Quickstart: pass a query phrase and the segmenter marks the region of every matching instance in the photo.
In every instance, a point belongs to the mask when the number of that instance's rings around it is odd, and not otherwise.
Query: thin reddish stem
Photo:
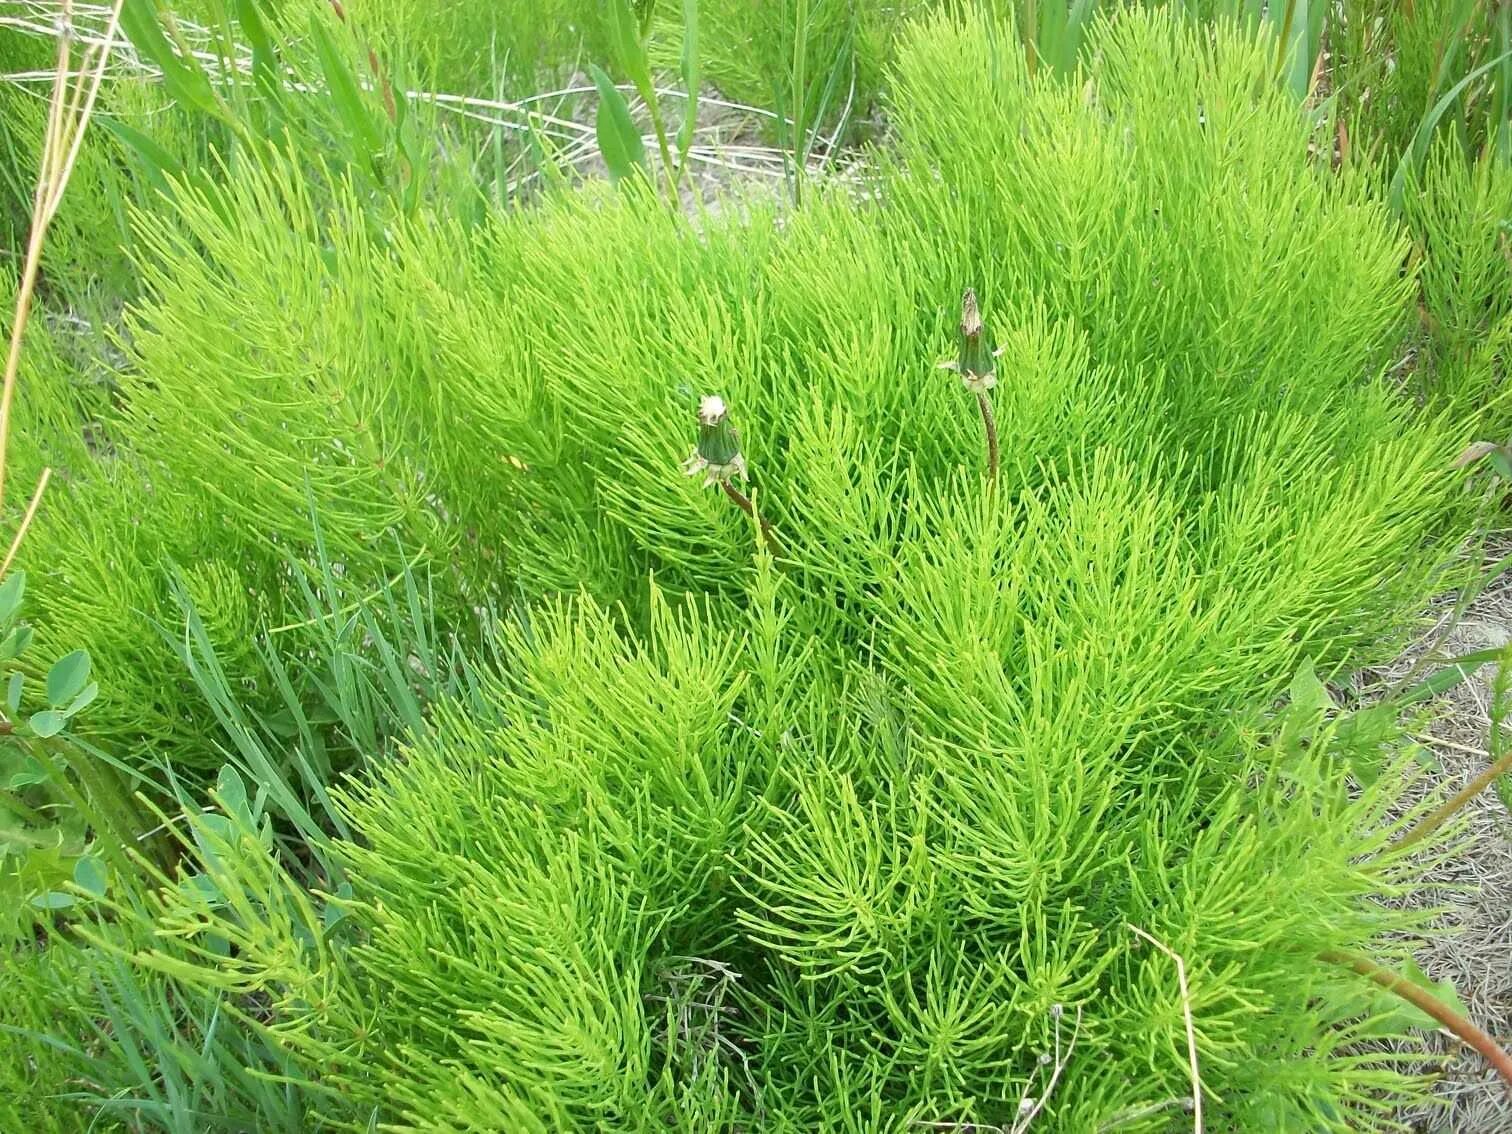
[[[999,441],[995,418],[989,399],[985,393],[979,392],[977,398],[984,425],[987,447],[989,481],[996,482],[999,466]]]
[[[719,482],[727,497],[733,502],[749,517],[757,519],[763,539],[772,555],[778,558],[786,558],[786,551],[775,535],[770,524],[765,518],[756,515],[752,501],[727,479],[721,479]]]
[[[1348,968],[1404,999],[1428,1015],[1483,1056],[1512,1091],[1512,1058],[1497,1043],[1495,1039],[1471,1021],[1450,1008],[1429,992],[1398,974],[1375,963],[1367,958],[1339,951],[1328,950],[1318,954],[1321,960]]]
[[[1501,776],[1512,771],[1512,749],[1485,769],[1459,792],[1422,819],[1401,837],[1395,849],[1402,849],[1410,846],[1431,834],[1455,815],[1470,801],[1492,784]]]

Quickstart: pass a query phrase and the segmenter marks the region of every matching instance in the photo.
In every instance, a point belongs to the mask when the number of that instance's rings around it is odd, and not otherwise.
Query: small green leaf
[[[607,75],[597,66],[589,65],[599,94],[599,105],[596,117],[596,134],[601,153],[612,177],[617,181],[644,167],[645,156],[644,143],[633,121],[626,101]]]
[[[19,615],[25,588],[25,572],[17,570],[11,573],[0,586],[0,626],[6,626]]]
[[[61,707],[80,694],[86,684],[90,669],[90,657],[86,650],[78,649],[57,660],[50,669],[46,679],[46,695],[48,703],[55,707]]]
[[[1350,771],[1361,787],[1368,788],[1379,780],[1384,762],[1380,750],[1367,748],[1355,753],[1348,765]]]
[[[13,790],[47,782],[49,777],[46,768],[36,757],[28,755],[21,763],[20,767],[12,773],[7,782],[7,787]]]
[[[222,766],[217,776],[216,793],[219,800],[228,813],[243,818],[248,818],[247,803],[247,795],[244,781],[238,771],[230,763]]]
[[[208,838],[221,843],[233,844],[236,840],[236,829],[227,816],[213,813],[207,811],[198,817],[197,825],[198,829],[209,833]]]
[[[33,636],[31,627],[23,625],[13,628],[0,643],[0,661],[11,661],[23,654],[29,646]]]
[[[209,876],[202,873],[190,875],[182,880],[179,886],[180,893],[190,902],[204,905],[210,908],[218,908],[224,904],[225,899],[219,887]]]
[[[96,699],[99,691],[98,683],[92,682],[85,686],[63,711],[65,716],[71,718],[86,708]]]
[[[84,891],[97,898],[104,896],[109,881],[104,861],[96,856],[83,856],[76,861],[73,873],[73,881]]]
[[[1422,745],[1412,745],[1410,751],[1415,762],[1426,770],[1437,773],[1442,773],[1443,767],[1438,757],[1428,748]]]
[[[13,716],[18,713],[24,685],[24,675],[19,672],[13,672],[8,680],[6,696],[6,702],[9,713]]]
[[[343,882],[338,887],[335,895],[326,903],[322,913],[322,921],[324,930],[328,931],[348,916],[350,911],[346,908],[343,902],[351,899],[353,892],[352,886],[347,882]]]
[[[1379,749],[1399,735],[1399,713],[1395,705],[1387,702],[1341,714],[1338,720],[1336,744]]]
[[[1302,663],[1289,686],[1290,701],[1293,709],[1305,714],[1317,714],[1326,712],[1334,707],[1334,702],[1326,687],[1317,677],[1313,661],[1309,658]]]
[[[51,891],[32,897],[29,903],[36,908],[46,910],[58,910],[71,907],[76,904],[76,899],[72,894],[56,891]]]
[[[32,715],[29,722],[32,730],[35,735],[42,738],[49,738],[56,735],[63,730],[67,719],[61,712],[50,710],[45,710]]]
[[[264,717],[264,723],[269,731],[279,737],[286,739],[292,739],[298,736],[300,731],[298,722],[288,709],[281,709]]]
[[[1403,975],[1407,980],[1428,992],[1436,999],[1462,1017],[1470,1015],[1450,980],[1434,981],[1425,974],[1415,962],[1408,960],[1403,969]],[[1414,1013],[1422,1020],[1424,1026],[1438,1028],[1438,1022],[1419,1010],[1413,1009]]]

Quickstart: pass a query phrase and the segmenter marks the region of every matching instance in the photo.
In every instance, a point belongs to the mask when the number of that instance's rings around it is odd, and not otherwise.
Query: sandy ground
[[[1445,907],[1432,938],[1419,954],[1419,965],[1433,980],[1450,980],[1475,1021],[1505,1047],[1512,1046],[1512,818],[1493,788],[1482,793],[1467,808],[1469,842],[1464,852],[1438,868],[1416,900],[1426,906]],[[1494,669],[1489,666],[1430,705],[1431,715],[1418,737],[1433,754],[1439,767],[1429,776],[1425,791],[1439,786],[1446,794],[1457,791],[1491,762],[1489,753]],[[1512,1097],[1484,1061],[1445,1036],[1435,1037],[1442,1051],[1455,1052],[1435,1092],[1442,1106],[1403,1116],[1416,1131],[1463,1134],[1512,1134]],[[1415,664],[1425,664],[1425,673],[1439,667],[1431,663],[1512,642],[1512,576],[1511,572],[1486,589],[1455,623],[1452,597],[1440,601],[1428,613],[1429,629],[1393,666],[1371,676],[1388,684]],[[1512,550],[1512,538],[1487,550],[1488,564]]]

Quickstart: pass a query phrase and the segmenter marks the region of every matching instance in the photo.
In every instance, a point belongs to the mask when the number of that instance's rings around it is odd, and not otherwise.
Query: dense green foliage
[[[1438,148],[1406,205],[1409,222],[1421,236],[1418,253],[1421,258],[1421,372],[1433,395],[1454,400],[1465,414],[1479,416],[1498,436],[1511,427],[1505,391],[1506,360],[1512,344],[1512,187],[1512,164],[1487,157],[1468,167],[1449,146]]]
[[[44,313],[30,326],[12,475],[61,472],[20,552],[35,640],[16,663],[33,689],[68,650],[86,648],[103,688],[71,734],[16,756],[87,753],[147,782],[142,860],[79,869],[85,807],[33,882],[44,781],[8,781],[0,893],[19,898],[0,987],[0,1122],[27,1129],[236,1130],[893,1130],[916,1123],[1066,1131],[1171,1129],[1190,1094],[1185,1007],[1195,1027],[1211,1130],[1379,1130],[1425,1093],[1412,1016],[1318,956],[1332,950],[1402,961],[1424,919],[1395,907],[1425,864],[1394,846],[1415,764],[1395,711],[1340,703],[1324,684],[1389,654],[1426,598],[1457,581],[1454,551],[1488,504],[1478,473],[1451,467],[1466,443],[1507,422],[1509,167],[1485,137],[1441,138],[1421,163],[1329,161],[1268,36],[1168,13],[1122,13],[1089,25],[1082,69],[1027,51],[1004,3],[849,20],[842,4],[703,6],[707,76],[781,92],[794,8],[810,13],[816,61],[851,45],[863,105],[885,88],[889,135],[858,184],[815,181],[799,206],[754,192],[684,213],[635,177],[507,205],[466,185],[467,139],[403,101],[404,74],[433,83],[528,82],[602,27],[459,4],[431,22],[420,5],[353,1],[349,19],[291,5],[270,33],[304,89],[275,96],[239,79],[207,110],[134,79],[113,91],[118,128],[89,151]],[[704,395],[727,402],[751,476],[748,506],[684,473]],[[946,370],[968,286],[1002,351],[984,403]],[[103,213],[130,239],[91,283]],[[677,13],[662,12],[652,54],[675,65]],[[0,127],[19,153],[43,124],[33,114]],[[1138,928],[1184,956],[1192,995],[1185,1006],[1172,962]],[[94,293],[89,336],[56,315]],[[105,348],[108,298],[127,305]],[[990,468],[983,413],[1002,447]]]

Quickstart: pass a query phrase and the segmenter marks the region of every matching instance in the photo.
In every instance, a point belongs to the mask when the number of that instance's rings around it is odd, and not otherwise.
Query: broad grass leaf
[[[630,0],[610,0],[610,41],[617,65],[644,96],[649,92],[652,84],[649,60],[646,51],[641,22]]]
[[[683,37],[681,57],[681,74],[686,94],[683,118],[677,136],[680,164],[685,164],[694,139],[698,120],[700,75],[698,38],[699,32],[699,0],[683,0]]]
[[[323,23],[316,22],[311,25],[317,55],[333,106],[348,135],[354,151],[376,173],[376,163],[384,148],[384,135],[364,98],[348,59],[344,57],[330,31]]]
[[[1502,658],[1506,651],[1502,648],[1493,648],[1465,654],[1455,659],[1448,665],[1436,671],[1423,681],[1404,692],[1397,700],[1398,705],[1408,705],[1434,698],[1453,689],[1475,674],[1479,669]]]
[[[156,4],[151,0],[127,0],[121,10],[120,25],[138,53],[160,69],[164,85],[170,96],[202,112],[218,118],[223,116],[208,77],[196,62],[187,62],[179,55],[163,30]]]
[[[281,89],[276,68],[277,56],[275,46],[259,11],[256,0],[233,0],[237,19],[252,49],[252,70],[254,82],[268,97],[275,97]]]
[[[1481,76],[1504,62],[1512,58],[1512,50],[1508,50],[1469,72],[1445,92],[1421,120],[1412,142],[1399,161],[1389,187],[1388,198],[1392,208],[1400,213],[1409,175],[1421,165],[1430,140],[1440,121],[1467,87]]]
[[[612,177],[619,180],[644,167],[645,159],[644,143],[632,119],[626,101],[605,72],[596,66],[590,67],[599,95],[599,104],[595,125],[597,140],[603,157]]]
[[[95,120],[104,129],[115,136],[138,160],[138,168],[150,186],[167,197],[171,191],[171,180],[180,177],[184,171],[181,163],[156,141],[147,135],[107,115],[99,115]]]

